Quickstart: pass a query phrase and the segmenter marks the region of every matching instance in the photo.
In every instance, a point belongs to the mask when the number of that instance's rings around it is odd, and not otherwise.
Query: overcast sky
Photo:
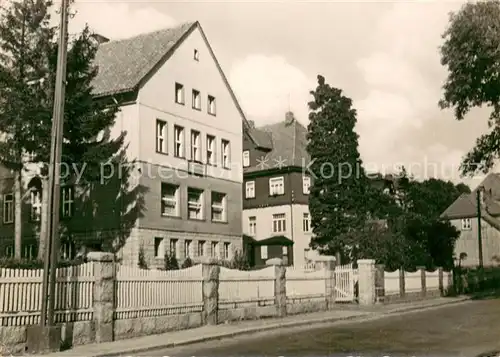
[[[475,111],[463,121],[457,122],[449,112],[442,111],[436,106],[441,94],[440,89],[446,73],[440,64],[438,48],[448,20],[448,12],[461,8],[461,2],[440,1],[398,2],[377,2],[247,1],[99,1],[76,0],[75,7],[78,11],[69,28],[74,31],[87,22],[93,30],[112,39],[116,39],[196,20],[200,22],[247,116],[259,125],[282,120],[289,106],[303,124],[307,124],[307,102],[310,98],[308,92],[315,87],[317,74],[323,74],[330,85],[343,89],[346,95],[352,98],[358,113],[358,131],[361,157],[369,171],[389,171],[398,164],[404,164],[417,175],[428,177],[437,176],[457,182],[461,180],[457,170],[461,158],[473,145],[476,138],[486,130],[487,112]],[[465,181],[473,187],[479,182],[475,179]]]

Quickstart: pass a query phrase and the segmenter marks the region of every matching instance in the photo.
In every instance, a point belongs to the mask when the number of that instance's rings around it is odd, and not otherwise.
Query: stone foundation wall
[[[93,321],[82,321],[78,322],[75,322],[60,324],[62,330],[61,333],[61,344],[62,348],[79,345],[89,344],[95,342],[95,327]],[[0,356],[9,355],[18,355],[23,353],[26,351],[27,337],[27,330],[28,326],[4,326],[0,328]]]
[[[383,297],[383,301],[385,304],[389,304],[419,301],[431,299],[438,298],[442,296],[439,290],[433,290],[429,291],[426,291],[425,295],[422,295],[422,292],[416,292],[406,293],[403,297],[398,294],[387,295]]]
[[[202,326],[202,316],[201,311],[197,313],[193,313],[174,315],[128,319],[119,320],[115,320],[114,325],[114,339],[119,340],[163,333],[173,331],[194,328]]]

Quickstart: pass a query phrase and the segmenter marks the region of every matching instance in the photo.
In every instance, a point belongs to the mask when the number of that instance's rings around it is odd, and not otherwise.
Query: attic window
[[[199,61],[199,53],[197,49],[194,49],[193,57],[195,61]]]

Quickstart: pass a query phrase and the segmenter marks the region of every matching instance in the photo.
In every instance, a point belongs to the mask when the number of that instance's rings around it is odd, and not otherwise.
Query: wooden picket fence
[[[0,318],[1,326],[10,326],[31,325],[39,323],[42,300],[42,291],[43,269],[11,269],[1,268],[0,273]],[[55,301],[55,322],[68,322],[93,320],[93,295],[94,275],[92,262],[76,266],[57,268],[56,278]]]
[[[169,271],[157,270],[144,270],[137,267],[116,264],[114,319],[118,320],[200,312],[203,308],[203,284],[202,265],[196,265],[189,268]],[[19,326],[39,324],[42,299],[42,269],[4,269],[0,270],[0,326]],[[251,306],[275,305],[275,266],[253,271],[243,271],[221,267],[219,277],[219,309],[228,309]],[[55,297],[55,322],[91,321],[93,316],[94,263],[90,263],[57,269],[57,275]],[[323,270],[313,270],[309,267],[286,267],[286,290],[288,303],[292,304],[307,301],[325,301],[327,273]],[[337,267],[335,272],[336,296],[339,302],[354,302],[354,284],[357,278],[356,272],[351,265]]]

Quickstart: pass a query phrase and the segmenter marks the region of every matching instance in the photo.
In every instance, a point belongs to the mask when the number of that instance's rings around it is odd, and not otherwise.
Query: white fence
[[[255,271],[243,271],[221,267],[219,277],[219,308],[224,309],[245,306],[262,306],[274,304],[275,290],[275,267],[269,267]]]
[[[339,302],[352,302],[355,297],[355,285],[358,280],[358,271],[354,269],[350,263],[346,265],[342,265],[335,268],[335,300]]]
[[[396,270],[392,272],[384,272],[384,283],[385,295],[387,296],[400,294],[401,278],[400,270]],[[422,291],[422,278],[421,271],[409,272],[404,271],[404,283],[405,293],[416,293]],[[433,271],[425,271],[425,287],[428,292],[439,291],[440,287],[439,270]],[[452,272],[447,271],[443,271],[443,289],[451,285],[452,276]]]
[[[119,266],[117,273],[115,319],[122,319],[159,316],[201,311],[203,306],[202,285],[202,265],[197,265],[186,269],[166,271],[158,270],[144,270],[137,267]]]
[[[1,268],[0,273],[0,318],[1,326],[20,326],[38,324],[39,322],[42,300],[42,291],[43,269],[9,269]],[[57,269],[56,277],[55,302],[54,306],[56,322],[88,321],[93,319],[93,295],[94,275],[92,262],[81,265]]]
[[[291,302],[307,300],[311,301],[318,300],[325,300],[326,289],[325,278],[326,274],[324,270],[312,271],[308,268],[302,268],[286,267],[286,289],[287,301]]]

